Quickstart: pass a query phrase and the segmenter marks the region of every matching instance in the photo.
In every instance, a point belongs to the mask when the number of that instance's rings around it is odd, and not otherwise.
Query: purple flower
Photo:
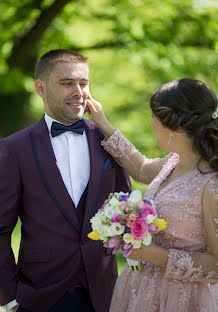
[[[155,225],[151,223],[151,224],[148,225],[148,232],[151,234],[155,234],[159,232],[158,226],[155,226]]]
[[[123,256],[127,258],[129,256],[132,251],[133,247],[131,243],[124,243],[121,248],[121,253],[122,251]]]
[[[121,238],[118,236],[115,236],[111,237],[106,243],[105,242],[103,246],[106,248],[110,248],[112,249],[113,247],[113,251],[112,254],[116,254],[122,242]]]
[[[144,203],[146,203],[152,206],[151,202],[149,200],[143,199]]]
[[[130,228],[126,226],[124,232],[126,233],[130,233],[131,231],[131,229]]]
[[[129,197],[129,195],[120,195],[119,200],[120,201],[127,201],[127,200]]]

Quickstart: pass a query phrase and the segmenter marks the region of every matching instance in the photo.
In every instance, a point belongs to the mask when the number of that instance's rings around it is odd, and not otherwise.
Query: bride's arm
[[[148,159],[143,155],[123,136],[119,130],[112,127],[106,118],[103,111],[102,107],[100,103],[90,98],[87,102],[88,109],[90,114],[92,115],[93,119],[102,132],[105,138],[102,144],[105,149],[116,159],[119,164],[127,170],[127,171],[135,180],[144,184],[149,184],[160,171],[165,163],[166,163],[170,155],[163,158]]]
[[[104,140],[102,144],[105,149],[117,160],[120,165],[126,169],[128,173],[132,176],[133,179],[144,184],[149,184],[160,171],[165,163],[166,163],[170,155],[163,158],[148,159],[137,150],[125,137],[117,128],[115,130],[108,140]]]

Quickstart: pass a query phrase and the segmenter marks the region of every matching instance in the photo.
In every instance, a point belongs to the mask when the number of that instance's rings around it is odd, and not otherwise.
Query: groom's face
[[[82,63],[75,64],[73,63],[58,63],[54,68],[51,73],[48,81],[46,84],[46,94],[44,103],[46,113],[53,118],[65,124],[69,124],[73,123],[82,118],[86,110],[87,100],[89,93],[89,71],[88,64]]]

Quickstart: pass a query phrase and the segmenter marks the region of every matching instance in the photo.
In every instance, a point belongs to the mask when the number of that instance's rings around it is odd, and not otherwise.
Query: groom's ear
[[[45,97],[46,91],[45,93],[46,88],[45,84],[42,80],[38,79],[36,80],[35,81],[35,88],[39,96],[43,99],[45,98]]]

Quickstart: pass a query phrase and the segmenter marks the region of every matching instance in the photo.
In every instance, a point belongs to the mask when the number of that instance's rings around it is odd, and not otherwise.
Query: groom
[[[36,124],[0,141],[0,305],[6,305],[7,310],[24,312],[28,311],[37,312],[108,312],[115,281],[117,277],[117,270],[115,258],[99,241],[93,241],[87,238],[87,234],[91,231],[90,218],[96,213],[110,193],[116,191],[130,192],[130,185],[129,180],[123,169],[101,147],[102,135],[93,123],[83,119],[89,94],[89,70],[86,58],[74,51],[66,50],[52,50],[42,56],[36,64],[35,79],[35,87],[44,104],[45,114],[41,120]],[[22,224],[21,241],[18,264],[15,264],[10,240],[13,229],[19,216]]]

